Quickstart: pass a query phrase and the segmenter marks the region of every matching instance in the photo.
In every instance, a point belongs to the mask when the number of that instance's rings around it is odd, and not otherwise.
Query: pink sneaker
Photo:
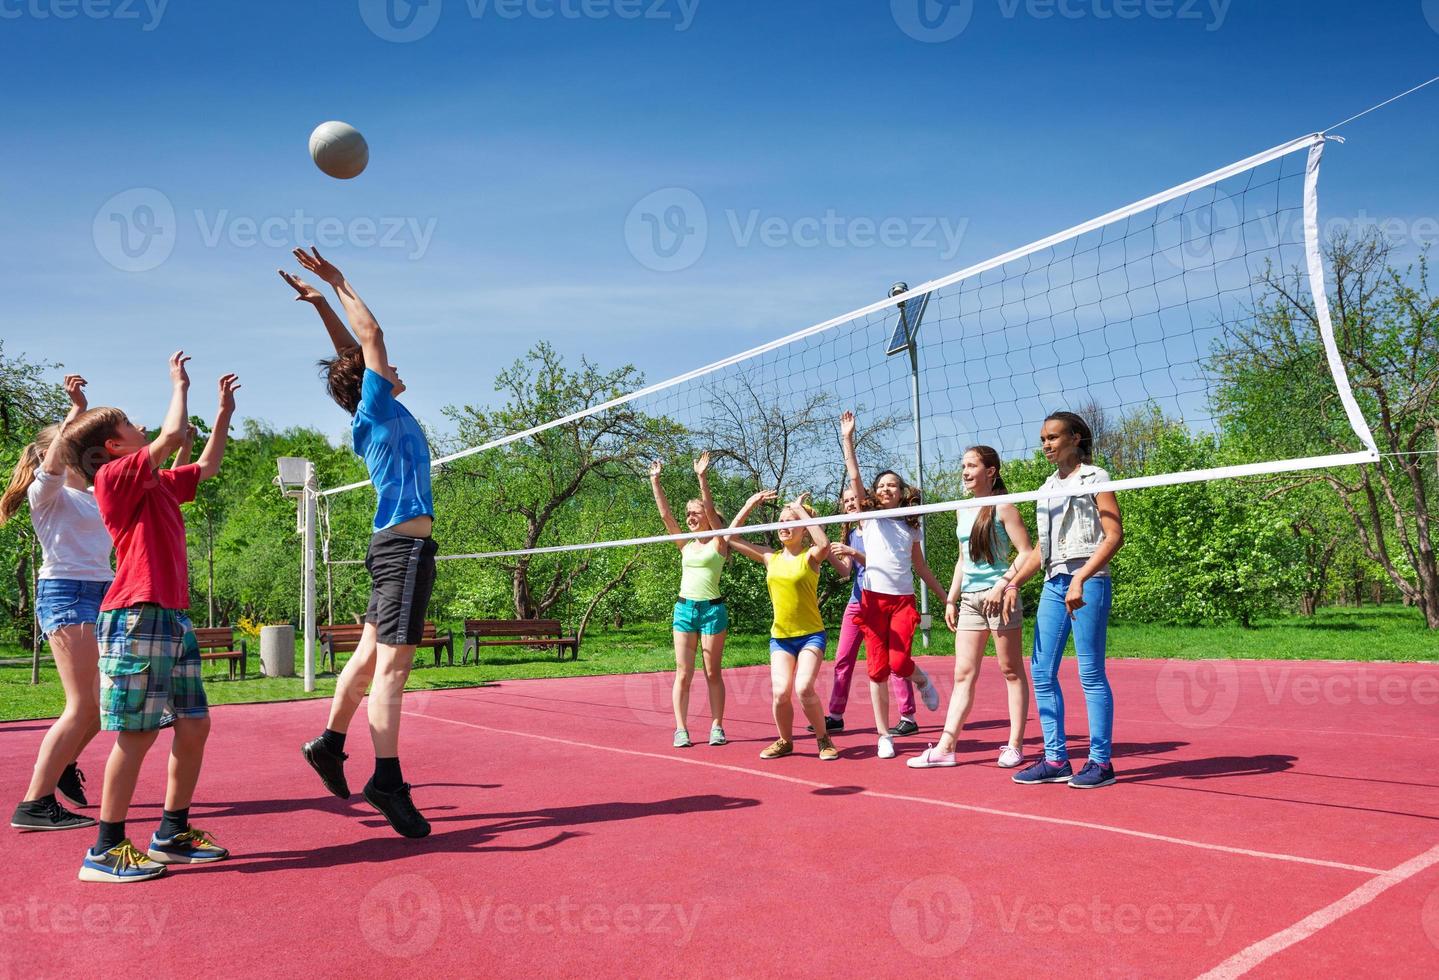
[[[1022,753],[1016,749],[1011,745],[1006,744],[1000,751],[997,764],[1002,768],[1014,768],[1020,765],[1023,760]]]
[[[920,769],[946,767],[954,767],[958,765],[954,753],[941,754],[933,745],[929,745],[920,755],[907,760],[907,766],[911,768]]]

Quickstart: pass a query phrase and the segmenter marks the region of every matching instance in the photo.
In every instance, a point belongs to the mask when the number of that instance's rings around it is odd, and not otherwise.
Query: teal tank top
[[[1006,530],[997,513],[992,526],[992,538],[995,561],[990,563],[977,563],[972,559],[969,544],[973,525],[979,514],[979,508],[967,508],[958,512],[957,533],[963,569],[961,589],[964,593],[991,589],[1000,579],[1008,569],[1011,543]]]

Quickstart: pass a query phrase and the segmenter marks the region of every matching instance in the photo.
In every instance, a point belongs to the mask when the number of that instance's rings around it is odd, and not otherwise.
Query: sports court
[[[72,975],[121,934],[160,976],[180,969],[213,976],[309,971],[387,976],[421,973],[748,975],[879,975],[992,973],[1109,976],[1433,975],[1439,961],[1439,785],[1412,764],[1435,749],[1439,674],[1432,665],[1119,661],[1110,670],[1121,711],[1114,752],[1121,783],[1107,792],[1016,786],[992,762],[1006,718],[997,673],[981,678],[978,704],[954,770],[912,771],[903,765],[934,728],[898,742],[901,758],[880,765],[869,729],[838,735],[842,760],[821,764],[805,739],[794,756],[762,764],[757,751],[774,736],[764,667],[730,671],[729,746],[670,749],[667,674],[524,681],[406,696],[404,725],[416,798],[436,827],[427,840],[399,840],[356,795],[349,804],[327,796],[297,753],[325,708],[312,702],[219,707],[193,819],[235,851],[231,861],[179,870],[144,888],[93,888],[72,879],[80,841],[72,834],[31,835],[7,853],[17,898],[3,902],[9,976]],[[32,720],[0,728],[4,779],[21,780],[46,723]],[[144,826],[157,816],[162,771],[152,765],[143,772],[132,820]],[[1072,704],[1083,705],[1070,664],[1063,679]],[[849,709],[850,725],[862,725],[868,707],[860,697]],[[363,751],[351,754],[355,773],[369,765]],[[936,679],[949,662],[929,658]]]

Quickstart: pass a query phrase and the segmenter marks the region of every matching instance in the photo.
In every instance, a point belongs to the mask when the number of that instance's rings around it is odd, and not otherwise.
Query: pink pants
[[[833,683],[827,714],[834,717],[843,717],[847,706],[853,672],[862,638],[862,630],[856,619],[860,607],[859,603],[851,602],[845,609],[842,619],[834,668]],[[901,715],[912,717],[917,713],[913,685],[909,680],[890,674],[891,695],[899,706]]]

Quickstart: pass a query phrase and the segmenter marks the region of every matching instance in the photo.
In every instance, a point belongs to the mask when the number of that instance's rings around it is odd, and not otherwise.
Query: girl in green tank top
[[[709,744],[717,746],[728,742],[723,729],[725,689],[721,671],[723,650],[728,626],[728,615],[719,586],[720,574],[730,550],[729,538],[715,536],[675,541],[681,556],[681,582],[673,616],[673,637],[676,667],[671,699],[676,723],[673,746],[680,749],[692,746],[686,723],[697,652],[701,652],[712,715]],[[707,479],[710,455],[706,451],[694,464],[701,497],[686,502],[684,530],[675,519],[660,480],[662,465],[658,460],[651,464],[649,474],[656,505],[667,532],[672,535],[712,530],[725,524],[715,507]]]

